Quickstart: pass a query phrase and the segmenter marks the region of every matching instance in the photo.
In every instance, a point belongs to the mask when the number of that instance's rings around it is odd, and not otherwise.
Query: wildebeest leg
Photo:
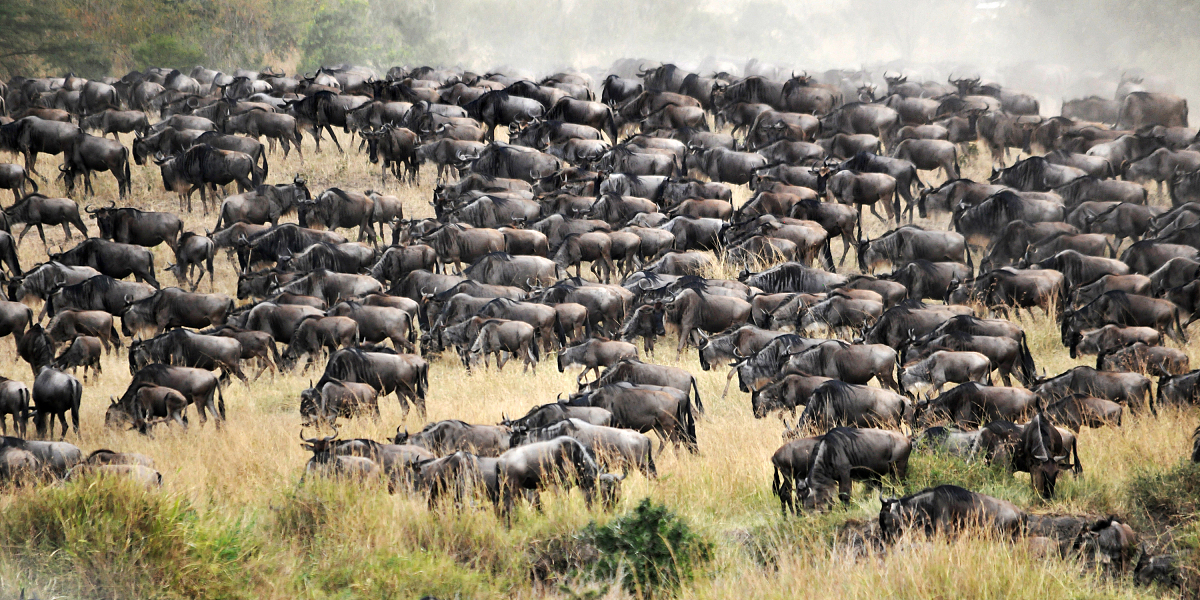
[[[41,223],[37,223],[36,227],[43,243],[44,247],[48,252],[48,244],[45,236],[43,227]],[[67,235],[67,239],[70,239],[69,231],[66,224],[63,224],[64,231],[68,231]]]
[[[324,129],[329,132],[330,136],[338,149],[339,153],[345,153],[339,142],[335,133],[330,124],[327,123],[323,125]]]
[[[25,236],[30,230],[33,226],[33,224],[26,224],[21,233],[19,234],[17,242],[18,247]]]

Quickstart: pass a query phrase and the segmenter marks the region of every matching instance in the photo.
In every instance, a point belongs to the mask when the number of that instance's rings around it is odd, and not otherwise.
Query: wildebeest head
[[[307,450],[313,452],[314,459],[320,462],[329,460],[332,456],[331,452],[334,446],[334,441],[338,436],[337,426],[334,426],[334,434],[321,438],[304,438],[302,429],[300,433],[300,437],[304,442],[301,446]]]
[[[113,236],[114,222],[118,209],[112,200],[109,207],[93,208],[90,205],[85,207],[85,211],[90,214],[96,220],[100,233],[100,237],[104,239],[112,239]]]
[[[320,391],[314,388],[311,380],[309,387],[301,392],[299,410],[303,420],[301,425],[310,426],[318,422],[320,418],[325,416],[320,414],[320,410],[322,402],[322,397]]]

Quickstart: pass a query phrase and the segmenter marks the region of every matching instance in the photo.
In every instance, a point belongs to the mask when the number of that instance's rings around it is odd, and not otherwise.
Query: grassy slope
[[[15,593],[21,586],[64,597],[168,597],[327,598],[446,596],[491,597],[561,596],[556,587],[531,584],[530,570],[554,561],[563,543],[591,520],[611,517],[586,511],[578,494],[548,496],[544,515],[523,511],[509,531],[487,510],[428,512],[421,499],[323,484],[297,485],[307,454],[299,446],[298,394],[317,373],[264,376],[248,388],[238,383],[225,389],[230,419],[227,429],[158,430],[155,439],[103,429],[103,411],[129,381],[124,355],[105,357],[105,375],[84,390],[81,439],[67,438],[88,451],[102,447],[141,452],[154,458],[164,477],[163,491],[149,495],[114,484],[14,490],[0,497],[0,593]],[[1030,556],[1022,547],[985,539],[911,545],[884,558],[854,561],[827,540],[845,519],[870,519],[879,508],[876,496],[857,487],[853,505],[819,516],[782,520],[770,489],[770,455],[781,442],[779,421],[751,417],[746,395],[735,390],[720,400],[726,372],[701,372],[692,350],[678,363],[697,374],[709,413],[698,426],[702,452],[698,457],[667,451],[658,461],[661,478],[653,483],[633,474],[625,484],[621,513],[647,495],[677,511],[716,543],[717,556],[707,573],[685,589],[685,596],[706,597],[1048,597],[1138,596],[1148,591],[1084,572],[1078,564]],[[1133,520],[1152,543],[1162,531],[1151,531],[1148,511],[1131,499],[1136,476],[1170,470],[1181,462],[1197,419],[1194,411],[1165,410],[1158,419],[1127,417],[1124,429],[1085,430],[1079,438],[1085,476],[1060,482],[1058,498],[1046,504],[1032,497],[1027,478],[924,454],[914,457],[910,477],[896,493],[953,482],[1010,500],[1035,512],[1116,514]],[[466,376],[458,364],[441,359],[431,366],[430,419],[456,418],[491,424],[572,389],[573,373],[560,374],[546,361],[535,376],[524,376],[515,368]],[[380,189],[377,172],[360,153],[315,152],[307,139],[305,162],[272,154],[272,182],[304,172],[314,192],[335,185],[352,189]],[[1051,374],[1088,361],[1070,360],[1052,323],[1039,313],[1022,317],[1036,360]],[[134,167],[134,192],[127,204],[146,209],[177,211],[177,202],[163,193],[156,168]],[[381,422],[357,421],[343,424],[343,437],[388,438],[402,421],[398,405],[389,398]],[[393,179],[382,188],[405,199],[408,216],[431,216],[432,169],[426,169],[419,189],[400,188]],[[0,342],[0,374],[30,382],[31,375],[8,339]],[[234,294],[234,269],[220,256],[216,289]],[[22,244],[22,264],[29,266],[45,258],[36,236]],[[183,215],[189,229],[200,231],[215,221],[197,212]],[[99,175],[99,199],[116,198],[111,176]],[[663,345],[650,361],[674,364],[673,345]],[[986,161],[975,159],[964,175],[985,177]],[[158,269],[172,261],[165,246],[155,250]],[[43,158],[41,171],[52,173],[59,160]],[[875,236],[884,229],[868,214],[868,231]],[[47,231],[52,245],[63,243],[61,231]],[[414,414],[404,425],[412,431],[421,427]],[[48,192],[61,194],[61,184],[51,184]]]

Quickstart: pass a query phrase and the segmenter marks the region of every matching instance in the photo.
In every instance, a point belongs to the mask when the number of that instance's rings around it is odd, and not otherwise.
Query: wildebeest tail
[[[419,399],[423,401],[425,400],[428,387],[428,363],[420,367],[417,378],[416,394]]]
[[[131,186],[132,181],[131,176],[131,170],[128,155],[128,151],[125,151],[125,156],[123,162],[123,175],[125,180],[127,191]]]
[[[782,498],[783,488],[783,483],[780,471],[778,466],[774,466],[773,469],[772,494],[778,497]]]
[[[417,342],[417,334],[415,325],[412,321],[411,315],[409,318],[408,316],[407,341],[415,346]]]
[[[529,343],[532,349],[532,353],[533,357],[536,362],[540,362],[541,360],[540,352],[539,347],[540,345],[538,339],[534,339]]]
[[[220,385],[216,385],[216,391],[218,398],[218,411],[222,420],[226,420],[226,409],[222,391]]]
[[[832,236],[827,235],[825,240],[822,245],[820,253],[821,268],[831,272],[835,272],[835,267],[831,250],[830,237]]]
[[[27,171],[24,175],[25,180],[26,180],[31,184],[33,189],[33,193],[39,193],[39,187],[35,180],[34,180]]]
[[[691,386],[692,386],[697,409],[702,416],[705,411],[701,398],[696,378],[692,376],[691,381]]]
[[[698,453],[698,443],[695,425],[695,420],[690,401],[680,402],[676,415],[677,427],[682,427],[682,431],[685,444],[690,452],[694,453]]]
[[[1021,354],[1020,361],[1020,365],[1026,381],[1022,382],[1024,384],[1032,383],[1037,378],[1036,369],[1036,365],[1033,358],[1027,343],[1026,335],[1022,331],[1020,342],[1020,350]]]
[[[295,140],[297,144],[301,144],[303,138],[302,134],[302,130],[298,121],[297,121],[294,128],[293,135]]]
[[[269,174],[269,167],[267,153],[264,146],[261,157],[262,168],[261,166],[262,176],[262,180],[265,181]]]
[[[566,338],[564,329],[558,312],[556,311],[554,323],[555,334],[561,348],[566,346]]]

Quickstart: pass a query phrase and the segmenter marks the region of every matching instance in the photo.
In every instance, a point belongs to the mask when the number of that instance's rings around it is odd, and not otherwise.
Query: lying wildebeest
[[[79,436],[79,412],[83,389],[82,385],[76,378],[52,367],[44,366],[38,373],[33,386],[32,395],[35,425],[38,437],[45,438],[47,434],[46,419],[50,417],[50,429],[49,434],[53,435],[53,424],[54,416],[58,417],[62,429],[61,438],[65,438],[67,431],[67,422],[66,413],[70,410],[74,432]]]
[[[637,347],[630,343],[592,338],[581,344],[565,348],[560,351],[557,358],[557,364],[559,372],[563,372],[567,368],[574,365],[580,365],[584,366],[575,383],[579,384],[588,371],[592,370],[598,379],[600,375],[600,367],[609,367],[624,359],[639,359]]]
[[[893,475],[901,479],[907,476],[908,460],[912,447],[907,435],[885,430],[845,427],[839,427],[830,430],[823,436],[812,454],[809,471],[804,481],[797,483],[797,498],[809,509],[824,507],[832,502],[835,490],[843,504],[850,501],[853,480],[857,479],[879,484],[885,475]]]
[[[1010,502],[974,492],[952,485],[942,485],[900,498],[883,498],[879,517],[879,526],[886,540],[893,540],[908,530],[919,528],[928,536],[938,532],[954,532],[970,527],[985,526],[1014,537],[1025,528],[1026,514]]]
[[[918,387],[928,387],[932,389],[932,393],[940,395],[945,383],[965,383],[971,381],[978,383],[990,383],[991,362],[988,357],[977,352],[943,351],[936,351],[923,360],[900,367],[899,378],[901,390],[908,394],[910,389]]]
[[[478,425],[469,424],[459,420],[445,420],[427,424],[419,433],[410,434],[406,431],[402,434],[397,427],[397,433],[393,440],[394,444],[408,444],[427,449],[437,455],[445,455],[460,451],[465,451],[479,456],[496,457],[510,448],[510,428],[506,426]]]
[[[1117,373],[1098,371],[1088,366],[1079,366],[1051,378],[1039,380],[1029,389],[1040,397],[1049,401],[1057,400],[1075,393],[1082,393],[1124,404],[1132,409],[1148,401],[1152,412],[1157,414],[1151,395],[1151,382],[1147,377],[1134,373]]]
[[[312,387],[301,391],[300,412],[307,425],[324,423],[334,428],[338,417],[350,418],[370,413],[377,422],[380,416],[377,400],[377,391],[367,384],[343,382],[330,379],[319,389]]]
[[[831,379],[815,388],[809,397],[807,404],[797,423],[823,429],[848,426],[863,427],[894,425],[898,427],[904,422],[906,414],[911,412],[909,401],[899,394],[888,390],[861,385],[854,385]]]
[[[1039,402],[1038,396],[1031,391],[1021,388],[982,385],[974,382],[969,382],[957,386],[929,401],[920,401],[916,403],[914,412],[918,417],[917,422],[924,423],[948,420],[960,426],[974,428],[995,420],[1018,421],[1023,419],[1035,410]]]
[[[1082,426],[1095,428],[1113,425],[1120,426],[1123,412],[1121,405],[1111,401],[1082,394],[1072,394],[1046,407],[1045,414],[1051,421],[1071,431],[1078,432]],[[1160,379],[1160,394],[1164,380]],[[1161,396],[1157,401],[1161,404]]]
[[[1152,376],[1175,376],[1184,374],[1190,370],[1190,362],[1188,356],[1180,350],[1156,345],[1152,346],[1139,342],[1135,342],[1121,348],[1100,353],[1097,359],[1096,369],[1103,371],[1126,371],[1146,374]]]

